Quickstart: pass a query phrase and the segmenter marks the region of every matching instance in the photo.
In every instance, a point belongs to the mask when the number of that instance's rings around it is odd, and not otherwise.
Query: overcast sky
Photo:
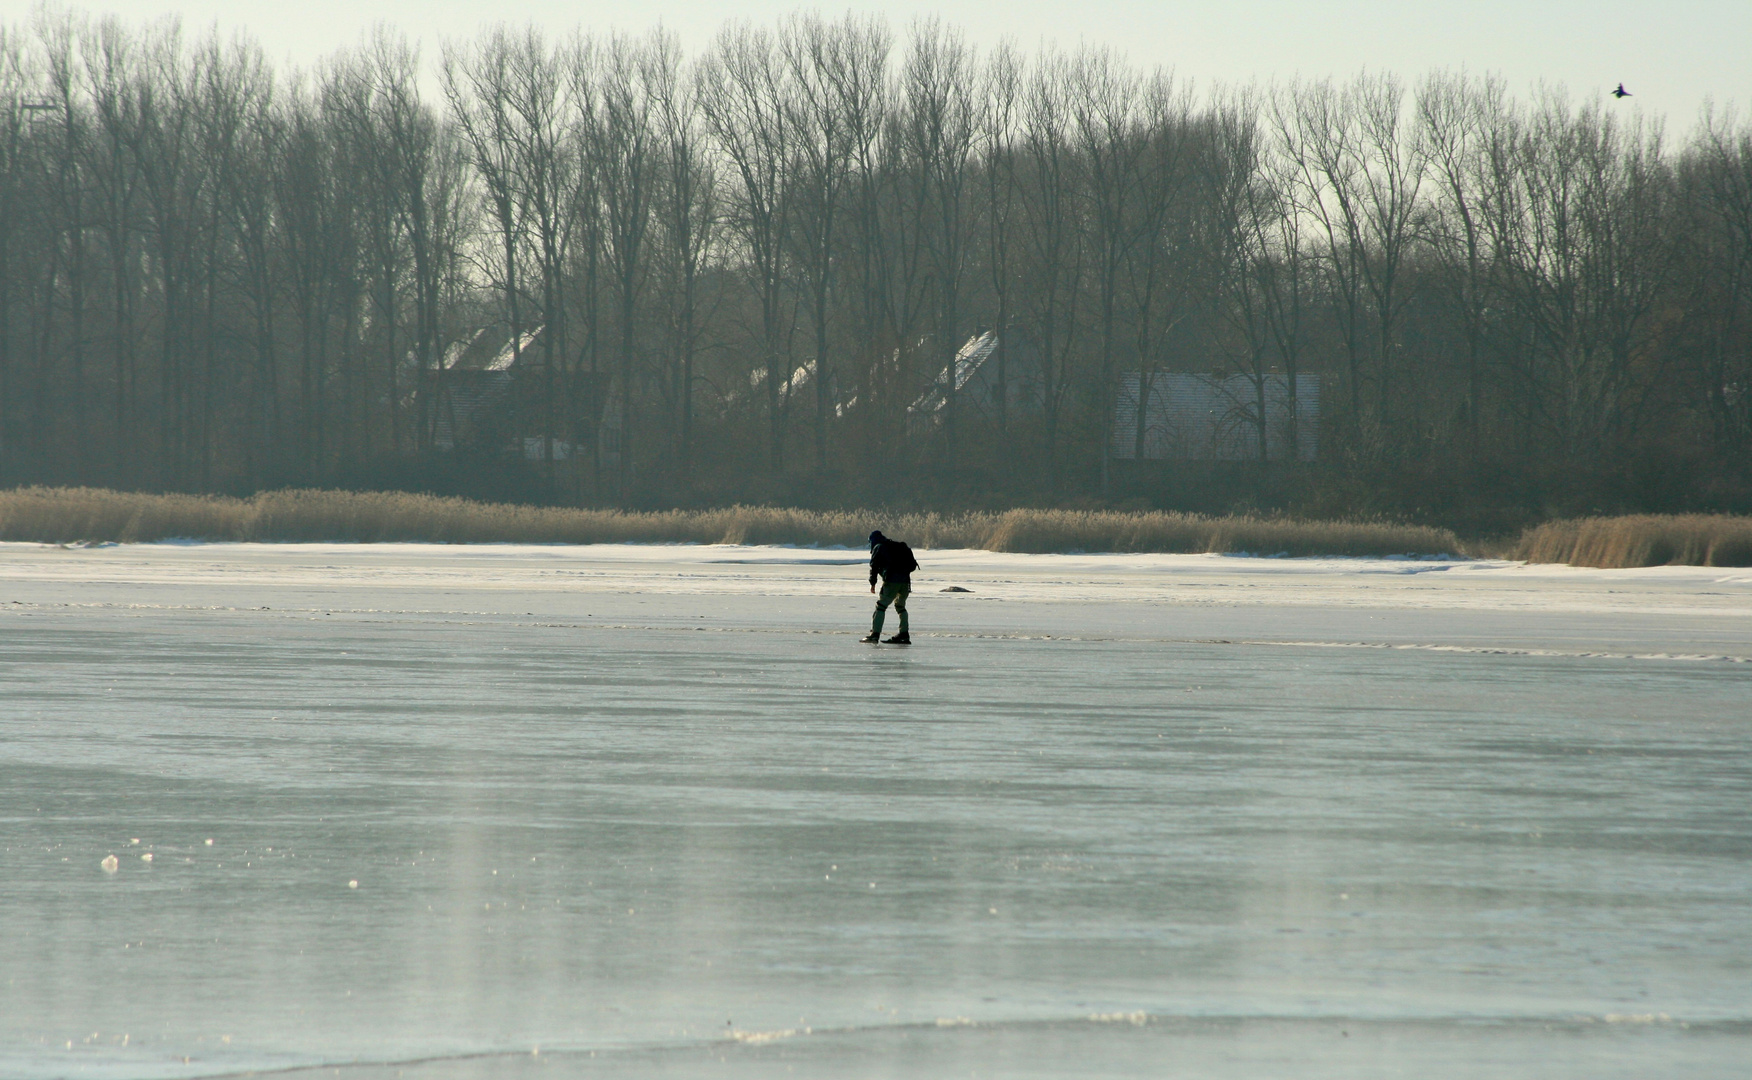
[[[273,58],[304,64],[357,40],[376,21],[397,25],[421,41],[427,61],[435,60],[442,37],[467,36],[491,21],[535,22],[553,29],[645,29],[660,21],[678,33],[689,53],[698,53],[727,18],[766,22],[803,7],[835,16],[847,9],[882,12],[899,32],[916,16],[936,14],[982,46],[1008,35],[1029,51],[1044,39],[1069,47],[1085,42],[1119,48],[1139,65],[1163,65],[1203,86],[1216,82],[1389,70],[1413,77],[1438,67],[1500,72],[1522,98],[1540,81],[1565,86],[1574,98],[1604,94],[1621,80],[1635,97],[1619,105],[1667,117],[1675,135],[1691,126],[1706,98],[1752,113],[1752,0],[1215,0],[950,0],[811,5],[785,0],[340,0],[94,0],[67,6],[141,21],[178,13],[190,31],[212,25],[251,30]],[[36,0],[0,0],[0,16],[11,23],[29,18]]]

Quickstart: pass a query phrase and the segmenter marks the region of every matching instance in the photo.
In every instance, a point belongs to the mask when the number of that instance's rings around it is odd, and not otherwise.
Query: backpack
[[[887,544],[896,549],[886,554],[885,560],[891,570],[908,575],[919,568],[918,564],[910,546],[904,542],[895,540],[887,540]]]

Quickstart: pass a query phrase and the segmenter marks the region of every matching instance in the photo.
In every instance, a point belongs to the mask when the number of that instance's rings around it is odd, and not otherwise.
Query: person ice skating
[[[880,642],[887,607],[892,603],[899,616],[900,624],[898,633],[885,642],[895,644],[910,645],[906,604],[910,589],[910,573],[919,567],[907,543],[887,538],[878,529],[869,535],[871,551],[869,579],[872,593],[876,592],[878,577],[882,579],[882,587],[874,610],[872,632],[861,641],[868,643]]]

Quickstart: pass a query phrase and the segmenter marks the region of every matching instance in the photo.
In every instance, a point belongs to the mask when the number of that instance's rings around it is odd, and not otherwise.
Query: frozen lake
[[[659,1077],[1743,1077],[1752,1054],[1752,569],[1589,570],[1484,562],[919,553],[911,649],[857,645],[870,609],[861,552],[772,548],[167,544],[80,549],[0,544],[0,1077],[203,1077],[273,1069],[290,1078]]]

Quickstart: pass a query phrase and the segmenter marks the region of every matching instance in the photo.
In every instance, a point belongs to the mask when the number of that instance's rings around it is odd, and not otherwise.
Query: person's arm
[[[878,553],[881,549],[879,545],[871,550],[870,567],[869,580],[871,593],[875,592],[878,575]]]

